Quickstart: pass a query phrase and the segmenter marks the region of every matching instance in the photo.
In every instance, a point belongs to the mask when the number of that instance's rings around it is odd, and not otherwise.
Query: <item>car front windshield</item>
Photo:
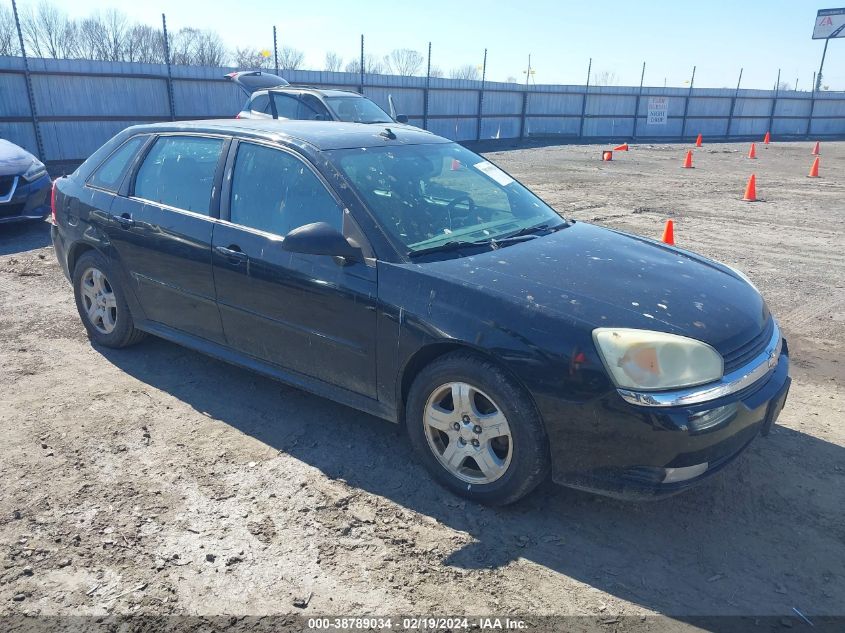
[[[387,232],[404,246],[409,254],[456,242],[489,243],[536,229],[552,229],[567,223],[556,212],[528,190],[493,164],[455,143],[335,150],[330,153]]]
[[[367,98],[351,96],[342,96],[340,97],[326,97],[326,103],[339,120],[347,122],[366,123],[392,123],[393,121],[387,113],[386,113],[373,102]]]

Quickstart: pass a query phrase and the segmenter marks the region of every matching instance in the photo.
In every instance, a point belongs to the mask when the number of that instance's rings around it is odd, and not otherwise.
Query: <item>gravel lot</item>
[[[673,616],[732,614],[776,615],[786,625],[799,624],[793,606],[809,617],[845,612],[845,143],[822,143],[821,179],[808,179],[811,143],[773,143],[749,161],[745,144],[707,144],[695,152],[695,170],[680,169],[686,145],[639,145],[603,164],[599,146],[561,146],[493,152],[487,156],[531,186],[566,216],[659,238],[665,218],[675,218],[676,243],[743,269],[761,289],[789,338],[794,380],[789,401],[770,438],[758,439],[734,466],[696,490],[658,503],[624,503],[547,485],[516,506],[492,510],[465,502],[436,487],[416,463],[404,438],[393,425],[156,339],[122,352],[91,347],[76,313],[69,286],[54,259],[46,224],[0,228],[0,614],[398,614],[566,614],[591,616],[620,630],[640,619],[614,621],[616,616],[661,613]],[[755,170],[761,203],[741,202],[746,179]]]

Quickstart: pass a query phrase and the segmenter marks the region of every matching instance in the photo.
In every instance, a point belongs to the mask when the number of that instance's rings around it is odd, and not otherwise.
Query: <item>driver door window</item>
[[[230,221],[236,224],[281,236],[300,226],[316,222],[325,222],[342,232],[343,211],[321,181],[305,163],[287,152],[248,142],[241,142],[238,147],[233,173],[230,202]]]

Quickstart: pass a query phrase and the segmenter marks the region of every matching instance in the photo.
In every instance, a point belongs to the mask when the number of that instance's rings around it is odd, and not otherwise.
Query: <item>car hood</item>
[[[20,175],[24,173],[36,159],[34,156],[22,148],[4,139],[0,139],[0,176],[11,175]]]
[[[532,310],[547,310],[586,327],[626,327],[656,330],[688,336],[706,342],[721,352],[735,348],[758,334],[766,325],[769,315],[765,302],[755,289],[725,266],[696,254],[643,238],[579,222],[552,234],[473,256],[420,265],[426,272],[499,294]]]

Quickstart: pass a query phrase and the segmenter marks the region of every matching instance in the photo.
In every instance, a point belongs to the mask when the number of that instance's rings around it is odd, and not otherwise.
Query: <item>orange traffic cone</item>
[[[629,147],[627,143],[624,143],[614,148],[614,151],[628,151]]]
[[[696,140],[695,146],[698,147],[702,147],[702,135],[703,134],[699,133]]]
[[[768,130],[765,134],[763,142],[766,146],[767,145],[770,143],[770,133]]]
[[[819,178],[819,167],[820,159],[817,155],[812,164],[811,169],[807,177],[815,178]]]
[[[683,168],[693,168],[692,151],[693,150],[688,150],[683,164]]]
[[[818,156],[820,153],[820,142],[817,141],[812,151],[811,155]]]
[[[662,242],[669,245],[675,245],[674,238],[674,224],[672,219],[668,219],[665,225],[662,237]]]
[[[746,187],[745,194],[743,200],[751,202],[757,201],[756,192],[756,178],[755,174],[752,174],[749,179]]]
[[[748,155],[749,160],[750,159],[755,159],[757,158],[756,153],[756,145],[752,141]]]

